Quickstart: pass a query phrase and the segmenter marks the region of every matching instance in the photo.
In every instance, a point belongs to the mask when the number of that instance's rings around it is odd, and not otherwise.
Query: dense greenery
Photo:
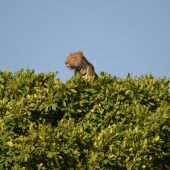
[[[46,74],[44,73],[35,74],[34,71],[28,69],[12,73],[8,71],[0,72],[0,169],[10,169],[14,170],[25,169],[31,170],[42,169],[48,170],[53,169],[83,169],[87,170],[96,169],[113,169],[118,170],[129,169],[166,169],[170,168],[170,105],[169,80],[165,78],[158,79],[154,78],[150,75],[146,75],[141,77],[132,77],[129,75],[125,78],[112,77],[106,74],[99,75],[99,80],[95,82],[91,80],[86,81],[77,75],[64,83],[57,79],[55,73],[51,72]]]

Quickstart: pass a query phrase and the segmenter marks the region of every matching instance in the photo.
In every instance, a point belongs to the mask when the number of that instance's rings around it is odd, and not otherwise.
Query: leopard
[[[94,67],[87,59],[84,55],[82,51],[75,51],[77,52],[72,52],[68,54],[66,59],[65,64],[69,70],[74,70],[74,75],[79,74],[86,80],[89,79],[93,78],[91,79],[97,80],[98,78],[98,76],[96,72],[95,71]]]

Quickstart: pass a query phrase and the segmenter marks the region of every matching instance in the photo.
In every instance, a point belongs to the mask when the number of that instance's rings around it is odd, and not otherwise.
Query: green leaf
[[[56,105],[54,104],[53,103],[52,108],[55,112],[56,110]]]
[[[70,89],[71,92],[75,94],[78,92],[74,89]]]
[[[62,151],[66,154],[68,154],[70,151],[71,150],[65,149]]]
[[[48,158],[52,158],[54,156],[53,153],[54,152],[48,152],[47,155]]]

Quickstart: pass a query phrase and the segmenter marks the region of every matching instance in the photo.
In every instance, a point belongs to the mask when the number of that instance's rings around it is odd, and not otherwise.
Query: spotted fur
[[[93,78],[96,80],[98,79],[98,77],[93,66],[85,57],[82,51],[78,51],[78,52],[69,53],[67,56],[65,63],[67,67],[71,70],[74,70],[76,75],[77,73],[81,74],[84,79],[88,79],[92,77]]]

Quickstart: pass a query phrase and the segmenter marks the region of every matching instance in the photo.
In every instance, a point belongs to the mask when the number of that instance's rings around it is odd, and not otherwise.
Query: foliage
[[[78,75],[63,83],[57,78],[55,72],[34,74],[34,70],[27,69],[12,73],[8,71],[0,72],[0,169],[10,169],[14,170],[25,169],[33,170],[48,169],[119,169],[166,169],[170,168],[170,103],[169,82],[168,78],[155,78],[151,75],[147,75],[140,77],[132,77],[129,75],[124,78],[113,77],[107,74],[103,74],[99,75],[99,80],[95,81],[91,80],[85,81]]]

